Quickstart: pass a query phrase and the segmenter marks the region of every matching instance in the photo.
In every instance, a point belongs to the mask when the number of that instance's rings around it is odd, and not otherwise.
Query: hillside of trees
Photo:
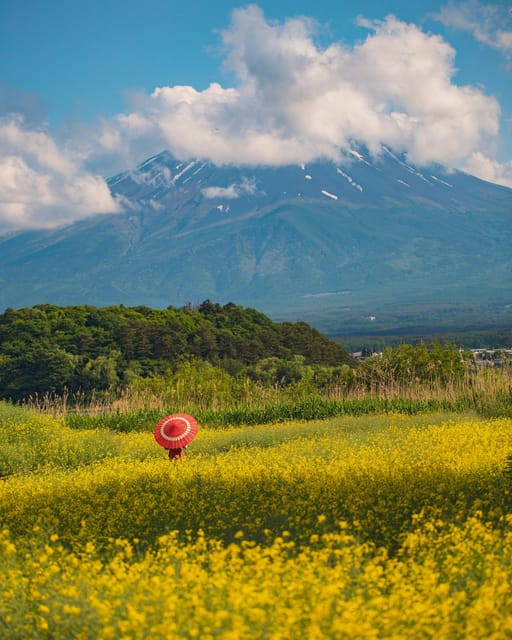
[[[260,375],[263,363],[271,364],[274,372],[283,366],[283,376],[289,374],[290,364],[296,362],[327,367],[354,366],[355,362],[347,350],[304,322],[276,323],[260,312],[230,303],[222,306],[207,300],[197,307],[154,309],[143,306],[135,307],[113,306],[101,308],[90,306],[74,306],[62,307],[46,304],[17,310],[7,309],[0,317],[0,398],[17,401],[36,394],[71,392],[79,390],[87,393],[130,384],[136,379],[170,375],[184,362],[195,360],[205,361],[221,368],[231,375],[242,373]]]

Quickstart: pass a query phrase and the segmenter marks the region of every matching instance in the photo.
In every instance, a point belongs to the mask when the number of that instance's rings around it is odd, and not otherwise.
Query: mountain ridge
[[[134,170],[120,173],[107,181],[112,192],[129,198],[135,193],[137,201],[158,202],[175,191],[197,195],[197,181],[205,200],[243,201],[252,196],[257,198],[267,194],[271,202],[284,195],[288,199],[340,199],[345,206],[361,207],[370,204],[395,206],[422,201],[437,206],[474,209],[488,204],[486,190],[492,189],[494,199],[500,194],[506,199],[510,197],[512,190],[507,187],[487,182],[458,170],[449,170],[439,165],[433,165],[422,171],[384,146],[381,156],[374,160],[368,159],[357,151],[349,150],[350,158],[346,156],[343,168],[333,161],[317,161],[307,164],[276,167],[217,165],[202,160],[178,161],[167,150],[147,159]],[[451,199],[450,192],[455,187],[449,180],[460,182],[462,178],[469,193],[455,191],[456,197]],[[361,167],[369,178],[367,166],[374,172],[369,189],[361,177]],[[402,189],[401,194],[389,186],[390,181],[396,182]],[[265,184],[265,188],[271,187],[270,194],[258,187],[258,180]],[[315,174],[318,167],[322,175],[319,182]],[[286,184],[286,191],[279,190],[278,184]],[[190,181],[196,188],[188,189],[185,185]],[[193,177],[206,170],[206,176]],[[155,188],[143,190],[142,185]]]
[[[278,319],[318,316],[320,307],[329,308],[332,315],[338,310],[340,325],[349,317],[375,317],[376,324],[385,306],[434,302],[466,302],[477,296],[483,300],[512,302],[512,189],[486,182],[465,173],[436,166],[421,169],[387,148],[375,159],[363,149],[351,149],[347,163],[324,161],[281,167],[217,166],[202,160],[177,161],[166,150],[107,180],[112,194],[125,204],[125,213],[98,216],[55,230],[31,231],[0,239],[0,307],[28,306],[41,303],[68,304],[145,304],[156,307],[177,306],[208,299],[254,306]]]

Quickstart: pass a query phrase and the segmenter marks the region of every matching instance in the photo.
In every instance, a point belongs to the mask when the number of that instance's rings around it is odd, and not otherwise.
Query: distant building
[[[471,349],[471,358],[473,363],[478,367],[501,367],[508,363],[512,364],[512,349]]]

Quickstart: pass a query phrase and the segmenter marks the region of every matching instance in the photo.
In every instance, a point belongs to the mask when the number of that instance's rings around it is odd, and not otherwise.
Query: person
[[[169,460],[172,460],[185,457],[185,451],[186,447],[182,447],[184,448],[170,449],[168,450],[168,454]]]
[[[196,436],[198,429],[198,424],[194,417],[187,414],[171,414],[161,419],[153,430],[155,441],[167,451],[169,460],[174,460],[185,457],[185,450],[187,446]]]

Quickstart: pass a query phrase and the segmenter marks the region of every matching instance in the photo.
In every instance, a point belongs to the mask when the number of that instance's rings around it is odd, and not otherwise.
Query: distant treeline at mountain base
[[[428,332],[411,334],[358,335],[334,337],[332,338],[340,343],[352,353],[364,350],[369,352],[382,351],[387,348],[393,348],[405,344],[415,345],[426,343],[438,342],[442,344],[452,344],[462,349],[512,349],[512,325],[508,327],[489,329],[474,329],[463,331],[457,331],[433,333]]]

